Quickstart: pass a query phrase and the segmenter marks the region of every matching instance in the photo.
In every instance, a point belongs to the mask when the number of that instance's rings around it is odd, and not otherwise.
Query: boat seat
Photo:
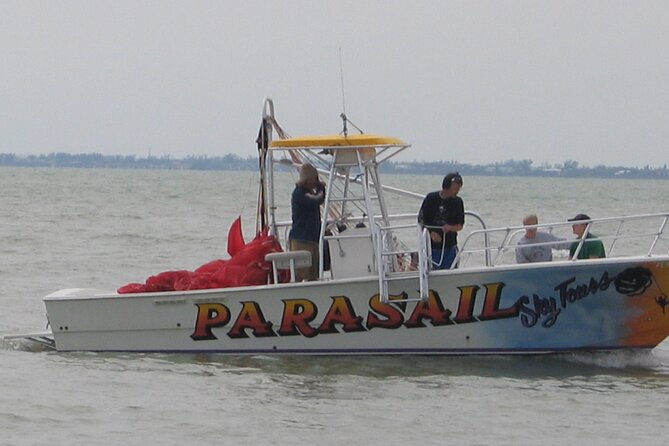
[[[291,274],[290,278],[290,282],[295,282],[295,268],[306,268],[311,266],[312,262],[312,257],[310,251],[298,250],[297,251],[277,252],[266,254],[265,259],[267,261],[272,262],[274,283],[278,283],[278,269],[289,269]]]

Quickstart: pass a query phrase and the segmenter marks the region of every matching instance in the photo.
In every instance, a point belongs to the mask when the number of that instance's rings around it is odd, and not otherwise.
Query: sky
[[[356,0],[318,1],[80,0],[0,0],[0,153],[41,154],[56,152],[148,156],[226,155],[253,156],[265,96],[274,99],[277,120],[291,136],[340,133],[342,110],[362,131],[398,137],[412,144],[398,159],[409,161],[452,161],[479,164],[531,159],[535,166],[575,161],[584,166],[662,167],[669,157],[669,1],[490,1]]]

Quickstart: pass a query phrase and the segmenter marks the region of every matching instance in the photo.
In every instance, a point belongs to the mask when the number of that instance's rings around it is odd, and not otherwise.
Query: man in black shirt
[[[457,233],[464,227],[464,207],[463,200],[457,196],[463,185],[463,179],[458,172],[446,174],[442,183],[442,190],[433,192],[427,194],[421,206],[418,216],[418,222],[429,229],[432,245],[432,261],[433,269],[450,269],[458,251],[457,244]]]

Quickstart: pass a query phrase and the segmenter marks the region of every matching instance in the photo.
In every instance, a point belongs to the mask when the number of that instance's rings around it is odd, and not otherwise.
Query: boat
[[[347,131],[351,121],[342,113],[343,129],[339,134],[290,138],[276,121],[272,99],[264,99],[258,143],[260,177],[256,231],[274,237],[283,249],[268,253],[264,260],[269,266],[264,283],[234,287],[127,293],[75,287],[56,291],[44,298],[49,332],[22,336],[59,351],[207,353],[238,355],[393,355],[543,354],[567,352],[653,349],[669,335],[669,261],[665,233],[669,212],[585,220],[584,224],[607,245],[607,258],[576,260],[565,257],[548,262],[518,264],[509,260],[526,226],[488,228],[479,214],[467,210],[467,225],[476,227],[460,238],[460,249],[452,269],[432,269],[428,229],[417,224],[416,216],[422,195],[384,185],[378,167],[412,146],[395,137]],[[308,161],[327,179],[319,242],[319,275],[316,281],[295,282],[295,268],[311,264],[311,256],[303,251],[287,251],[287,235],[291,222],[282,220],[275,210],[289,203],[289,197],[276,197],[274,186],[275,172],[294,169]],[[394,193],[417,199],[415,206],[402,213],[392,213],[391,197]],[[571,222],[557,222],[533,226],[552,230],[569,229]]]

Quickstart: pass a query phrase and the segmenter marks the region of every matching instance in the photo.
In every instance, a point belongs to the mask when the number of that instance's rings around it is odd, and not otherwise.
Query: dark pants
[[[442,260],[442,249],[432,249],[432,269],[435,270],[446,269],[450,269],[456,256],[458,252],[457,245],[449,248],[445,248]]]

